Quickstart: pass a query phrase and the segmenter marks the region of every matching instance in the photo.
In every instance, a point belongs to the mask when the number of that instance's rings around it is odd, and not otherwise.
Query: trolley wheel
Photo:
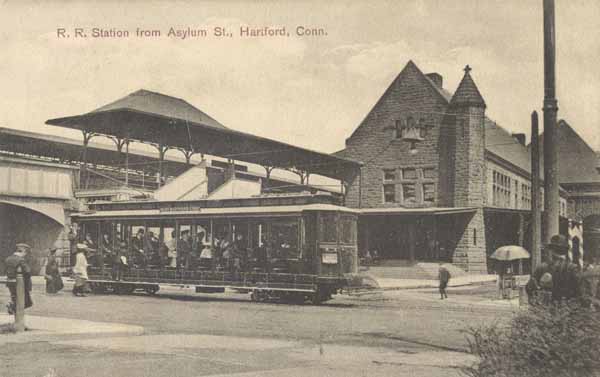
[[[157,285],[155,286],[149,286],[144,288],[144,291],[149,294],[152,295],[156,294],[159,290],[159,286]]]
[[[318,290],[317,292],[312,293],[310,297],[310,302],[314,305],[320,305],[322,302],[321,297]]]
[[[133,293],[135,289],[135,286],[132,284],[126,284],[120,283],[122,284],[117,284],[115,288],[116,293],[121,295],[125,295]]]
[[[255,302],[264,302],[268,300],[269,296],[269,294],[265,291],[257,290],[253,290],[251,294],[251,300]]]
[[[94,294],[102,294],[106,292],[106,286],[102,283],[91,283],[90,286],[91,289]]]

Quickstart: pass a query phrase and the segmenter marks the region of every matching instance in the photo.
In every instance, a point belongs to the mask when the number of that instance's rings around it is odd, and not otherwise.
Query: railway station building
[[[488,257],[499,245],[516,244],[530,250],[531,158],[524,134],[511,134],[486,115],[486,101],[476,85],[469,66],[465,67],[462,80],[453,95],[444,88],[442,75],[436,73],[424,74],[411,60],[397,76],[356,129],[346,140],[346,147],[335,154],[364,163],[357,174],[349,180],[345,205],[361,209],[359,228],[359,249],[376,251],[384,265],[401,266],[424,262],[444,262],[451,263],[470,273],[485,273],[494,271],[495,265]],[[597,224],[600,176],[596,169],[598,162],[597,155],[566,122],[560,121],[560,128],[560,171],[561,185],[560,198],[561,232],[577,237],[576,242],[581,243],[581,221]],[[598,245],[592,240],[588,256],[598,255]],[[588,227],[588,235],[594,240],[596,230]],[[586,159],[582,166],[579,159]]]
[[[29,242],[42,260],[47,247],[56,246],[66,253],[70,214],[85,209],[86,203],[151,198],[173,200],[192,200],[202,198],[244,197],[277,193],[328,191],[341,204],[359,210],[358,242],[361,253],[376,251],[384,265],[400,266],[429,263],[434,270],[438,262],[448,262],[470,273],[494,272],[495,265],[488,257],[499,245],[518,244],[530,249],[531,168],[530,153],[524,135],[510,133],[486,115],[486,103],[467,66],[462,80],[453,95],[444,88],[442,75],[435,73],[424,74],[413,62],[409,61],[346,142],[346,148],[332,155],[312,151],[229,129],[183,100],[142,89],[87,114],[50,120],[49,124],[82,129],[83,141],[0,127],[0,226],[3,253],[8,253],[16,242]],[[597,153],[589,147],[565,120],[559,122],[561,202],[561,232],[569,235],[574,250],[588,260],[600,257],[600,178]],[[124,133],[127,127],[102,129],[103,125],[121,124],[133,118],[147,126],[137,136]],[[339,189],[308,184],[310,174],[326,176],[340,181]],[[275,169],[296,173],[300,179],[292,180],[271,175]],[[154,153],[129,147],[134,140],[155,146]],[[114,140],[114,146],[89,140],[99,134]],[[202,152],[224,158],[207,160],[191,157]],[[264,167],[264,175],[249,171],[246,163]],[[182,151],[185,159],[166,154],[167,149]]]

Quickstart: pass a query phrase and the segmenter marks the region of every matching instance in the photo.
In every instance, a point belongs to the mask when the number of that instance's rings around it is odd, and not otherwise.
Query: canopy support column
[[[108,136],[116,145],[118,151],[120,156],[120,158],[123,153],[123,147],[126,146],[125,159],[124,157],[125,173],[125,185],[128,185],[128,152],[129,144],[130,140],[127,138],[118,137],[114,137]],[[121,161],[117,161],[117,165],[120,165]],[[143,173],[142,176],[143,178]]]
[[[179,150],[183,153],[186,160],[186,164],[189,165],[191,164],[191,159],[194,154],[196,154],[196,152],[192,150],[188,149],[181,149]],[[203,155],[202,156],[203,158]]]
[[[272,166],[264,165],[263,168],[265,169],[266,173],[265,185],[264,185],[266,189],[269,189],[270,187],[270,179],[271,173],[274,169],[274,167]]]
[[[308,180],[309,172],[305,170],[295,168],[291,168],[290,171],[298,175],[300,179],[300,184],[303,185],[307,184]]]
[[[125,140],[124,138],[125,149],[126,147],[125,158],[125,185],[128,186],[129,175],[128,171],[129,165],[129,147],[130,141],[127,137]]]
[[[349,182],[345,181],[346,180],[341,180],[340,183],[341,192],[342,200],[342,205],[346,205],[346,198],[349,186]]]
[[[87,151],[89,142],[93,136],[97,136],[94,133],[82,130],[83,138],[83,153],[82,158],[83,164],[80,170],[79,186],[87,189],[88,185],[89,175],[87,169]]]
[[[163,169],[163,164],[166,152],[170,149],[170,147],[163,144],[157,144],[159,145],[154,144],[154,146],[158,149],[159,155],[158,181],[157,184],[159,189],[162,185],[163,177],[164,174]]]

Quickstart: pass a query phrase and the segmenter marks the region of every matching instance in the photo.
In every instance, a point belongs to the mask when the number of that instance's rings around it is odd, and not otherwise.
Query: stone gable
[[[409,62],[389,87],[353,134],[347,139],[344,154],[364,163],[360,176],[354,177],[349,186],[346,201],[347,206],[369,208],[375,207],[420,206],[433,206],[439,203],[439,161],[440,125],[448,104],[434,85],[413,63]],[[435,201],[426,203],[403,203],[399,200],[395,203],[384,203],[382,189],[384,178],[383,173],[384,169],[393,169],[397,171],[396,197],[401,198],[401,172],[402,168],[415,168],[419,177],[416,184],[433,183],[435,192]],[[410,116],[414,122],[423,122],[428,125],[424,140],[416,145],[416,153],[412,153],[410,144],[395,137],[397,121],[406,122]],[[422,190],[420,186],[416,196],[423,196]],[[359,187],[359,180],[362,180],[362,191]]]

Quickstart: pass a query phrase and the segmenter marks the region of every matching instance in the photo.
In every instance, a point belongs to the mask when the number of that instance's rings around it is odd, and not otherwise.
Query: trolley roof
[[[360,167],[359,162],[295,146],[263,137],[228,129],[212,118],[182,99],[172,97],[142,89],[109,104],[84,114],[47,120],[45,124],[77,129],[88,132],[169,146],[261,165],[287,169],[294,168],[336,179],[342,179]]]
[[[335,211],[358,215],[360,211],[331,204],[308,204],[306,205],[257,206],[245,207],[211,208],[191,207],[187,210],[166,210],[162,209],[134,210],[104,210],[96,212],[95,211],[73,214],[72,217],[76,219],[154,219],[169,217],[227,217],[238,216],[242,217],[253,216],[261,216],[295,214],[299,214],[306,211]]]

